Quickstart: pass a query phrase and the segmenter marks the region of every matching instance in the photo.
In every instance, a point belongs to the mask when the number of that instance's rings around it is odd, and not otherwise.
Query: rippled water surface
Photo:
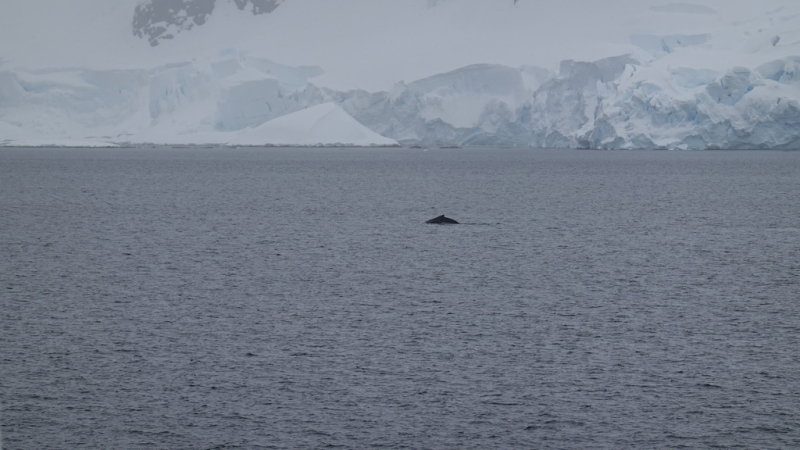
[[[601,152],[468,149],[161,149],[0,149],[0,424],[4,449],[90,448],[225,449],[292,448],[606,448],[800,448],[800,152]],[[428,225],[423,222],[444,213],[461,225]]]

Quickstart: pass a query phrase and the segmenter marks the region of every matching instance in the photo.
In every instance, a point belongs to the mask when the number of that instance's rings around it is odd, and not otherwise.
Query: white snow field
[[[0,146],[39,142],[151,143],[245,145],[387,145],[394,140],[406,145],[510,145],[543,147],[705,149],[800,148],[800,2],[793,0],[605,0],[280,0],[3,0],[0,4]],[[307,128],[312,114],[331,107],[321,124],[335,124]],[[381,141],[359,128],[359,124],[388,140]]]

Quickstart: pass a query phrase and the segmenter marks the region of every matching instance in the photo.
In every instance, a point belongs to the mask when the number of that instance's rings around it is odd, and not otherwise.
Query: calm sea
[[[603,449],[686,448],[800,448],[800,152],[620,152],[460,149],[5,149],[0,149],[0,423],[3,449],[71,449],[468,448]],[[430,225],[423,222],[444,213],[460,225]]]

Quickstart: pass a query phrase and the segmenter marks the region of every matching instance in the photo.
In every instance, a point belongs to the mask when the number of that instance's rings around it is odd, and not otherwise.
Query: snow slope
[[[602,148],[800,148],[800,88],[795,78],[800,62],[800,2],[789,0],[684,0],[610,0],[604,3],[582,0],[147,0],[69,0],[5,0],[0,3],[0,142],[40,139],[115,142],[225,143],[235,134],[287,115],[302,129],[304,117],[291,114],[332,101],[372,131],[405,144],[448,145],[518,145]],[[337,137],[333,135],[317,137],[321,144]]]

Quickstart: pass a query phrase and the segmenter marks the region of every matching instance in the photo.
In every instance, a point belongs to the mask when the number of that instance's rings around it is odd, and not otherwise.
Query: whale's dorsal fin
[[[458,222],[453,219],[449,218],[444,215],[440,215],[440,216],[434,218],[427,221],[426,222],[426,223],[435,224],[456,224],[460,223]]]

